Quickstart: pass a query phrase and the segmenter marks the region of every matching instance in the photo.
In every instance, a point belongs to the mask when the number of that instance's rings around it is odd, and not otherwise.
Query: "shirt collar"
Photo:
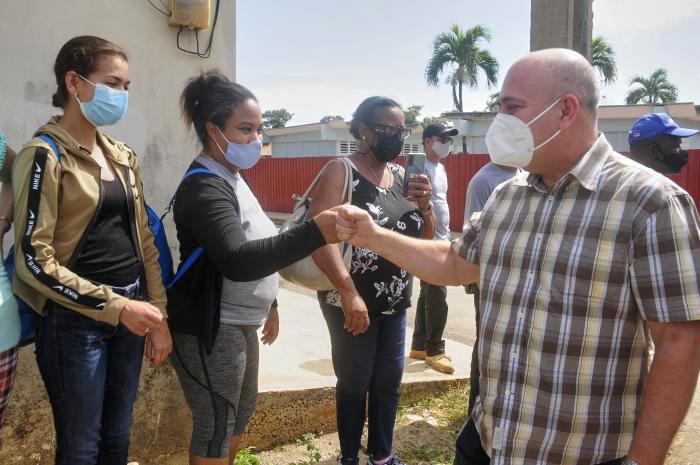
[[[612,148],[602,132],[594,143],[579,161],[562,179],[574,177],[585,188],[591,191],[597,191],[600,174]],[[543,186],[540,175],[524,172],[518,175],[514,183],[519,186]],[[555,184],[559,185],[560,181]]]

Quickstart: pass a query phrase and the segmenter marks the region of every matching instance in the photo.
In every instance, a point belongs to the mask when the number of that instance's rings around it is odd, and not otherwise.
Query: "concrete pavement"
[[[314,295],[308,292],[281,288],[278,297],[280,321],[280,334],[278,339],[272,346],[261,346],[260,361],[260,392],[334,387],[336,382],[331,361],[330,337],[318,303]],[[424,362],[405,358],[404,383],[461,379],[466,380],[469,374],[469,362],[471,358],[471,347],[463,342],[471,338],[467,336],[460,342],[450,339],[446,340],[446,351],[453,359],[456,370],[451,376],[431,370]],[[459,328],[463,327],[463,312],[454,311],[449,324]],[[408,318],[406,353],[408,355],[412,330],[413,317],[411,312]],[[459,295],[454,292],[454,305],[456,309]],[[451,331],[457,333],[458,329]]]

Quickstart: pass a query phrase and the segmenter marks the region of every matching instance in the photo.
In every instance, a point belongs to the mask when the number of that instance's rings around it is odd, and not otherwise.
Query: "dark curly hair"
[[[54,66],[54,71],[58,88],[52,99],[53,106],[63,108],[68,100],[68,92],[65,83],[65,76],[70,71],[74,71],[84,77],[88,76],[96,70],[99,60],[105,56],[117,56],[129,61],[126,51],[117,45],[99,37],[93,36],[80,36],[71,39],[63,45],[58,54]]]
[[[183,116],[187,124],[193,126],[204,148],[208,146],[208,137],[206,127],[206,122],[210,121],[223,130],[226,121],[240,104],[250,99],[257,101],[253,93],[245,87],[229,80],[219,69],[211,69],[189,79],[180,97],[180,102]]]
[[[350,132],[357,140],[361,139],[359,132],[359,124],[363,123],[366,125],[372,122],[376,116],[378,110],[382,108],[390,108],[395,107],[402,109],[401,105],[394,100],[387,97],[377,96],[372,96],[363,101],[354,112],[350,127]]]

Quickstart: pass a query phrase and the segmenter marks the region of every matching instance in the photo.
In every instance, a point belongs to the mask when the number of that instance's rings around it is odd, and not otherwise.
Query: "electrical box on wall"
[[[210,25],[210,0],[169,0],[169,6],[171,13],[169,20],[170,25],[187,27],[191,29],[207,29]]]

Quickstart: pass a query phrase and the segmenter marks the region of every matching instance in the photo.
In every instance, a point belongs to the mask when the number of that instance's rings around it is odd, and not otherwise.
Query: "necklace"
[[[376,173],[369,164],[364,158],[364,156],[360,155],[359,157],[368,170],[372,175],[377,182],[376,184],[378,188],[383,188],[382,184],[385,171],[389,168],[386,164],[382,170],[381,176],[378,176]]]

